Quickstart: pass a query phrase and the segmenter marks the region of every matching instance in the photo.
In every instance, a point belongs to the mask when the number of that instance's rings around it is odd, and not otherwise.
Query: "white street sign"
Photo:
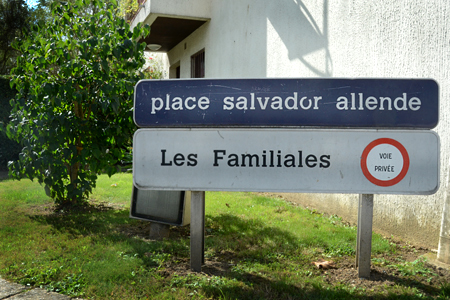
[[[140,189],[210,191],[252,191],[384,194],[433,194],[439,189],[439,136],[432,131],[384,130],[283,129],[258,129],[139,129],[134,136],[133,159],[134,185]]]

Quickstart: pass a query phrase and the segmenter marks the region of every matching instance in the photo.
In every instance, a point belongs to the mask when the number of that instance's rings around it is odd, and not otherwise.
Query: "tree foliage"
[[[75,4],[78,0],[38,0],[36,6],[32,9],[30,11],[32,15],[32,22],[43,20],[47,21],[51,18],[51,14],[50,7],[55,3],[62,3],[60,2]],[[127,20],[131,19],[136,13],[139,7],[139,4],[137,0],[117,0],[117,4],[112,12],[117,16],[123,18]],[[96,13],[97,7],[92,4],[83,8],[88,14],[92,13]],[[111,0],[104,0],[105,3],[111,2]]]
[[[29,19],[29,10],[24,0],[0,0],[0,74],[8,74],[14,65],[15,58],[17,55],[17,51],[12,46],[12,42],[18,37],[22,37],[23,33],[29,26],[28,17]]]
[[[138,0],[119,0],[118,3],[118,7],[117,14],[128,21],[136,14],[139,8],[139,4]]]
[[[45,185],[47,193],[58,203],[79,203],[85,201],[95,186],[97,175],[104,170],[111,176],[116,170],[116,165],[125,155],[135,129],[132,118],[132,97],[135,85],[140,76],[137,71],[144,65],[143,52],[146,44],[137,42],[139,37],[146,36],[149,32],[148,26],[138,26],[131,32],[128,23],[113,13],[117,6],[114,1],[78,0],[76,4],[66,3],[52,3],[52,22],[33,28],[27,39],[17,43],[17,48],[22,54],[17,61],[17,66],[13,71],[12,83],[19,92],[13,104],[12,119],[7,128],[8,135],[25,145],[18,161],[10,163],[10,175],[15,179],[25,178],[36,179]],[[88,7],[96,7],[88,17],[86,13]]]

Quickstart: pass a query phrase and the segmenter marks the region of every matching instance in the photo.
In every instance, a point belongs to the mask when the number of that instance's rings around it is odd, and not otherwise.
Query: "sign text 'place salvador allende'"
[[[135,98],[134,115],[135,123],[140,127],[270,127],[284,126],[362,128],[411,128],[432,129],[438,124],[439,95],[438,84],[432,79],[320,79],[202,79],[180,80],[142,80],[135,87]]]

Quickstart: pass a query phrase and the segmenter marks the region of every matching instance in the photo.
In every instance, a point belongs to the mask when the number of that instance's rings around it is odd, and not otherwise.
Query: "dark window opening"
[[[205,52],[206,51],[202,50],[191,56],[191,78],[204,78],[205,76]]]

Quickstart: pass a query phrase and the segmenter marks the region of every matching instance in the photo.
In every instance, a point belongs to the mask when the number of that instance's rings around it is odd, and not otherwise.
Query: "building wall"
[[[447,130],[450,121],[448,115],[449,108],[450,24],[448,17],[450,10],[450,2],[445,0],[396,0],[343,1],[321,0],[211,0],[211,20],[168,53],[169,65],[180,64],[182,78],[190,77],[190,56],[204,48],[206,55],[206,78],[303,77],[385,78],[434,78],[440,86],[440,120],[437,129],[441,139],[441,187],[436,194],[429,196],[406,196],[376,195],[374,207],[374,228],[379,231],[401,237],[412,242],[435,248],[438,244],[443,204],[447,195],[449,172],[449,141]],[[293,194],[288,196],[296,201],[324,212],[339,215],[356,223],[358,195]]]

